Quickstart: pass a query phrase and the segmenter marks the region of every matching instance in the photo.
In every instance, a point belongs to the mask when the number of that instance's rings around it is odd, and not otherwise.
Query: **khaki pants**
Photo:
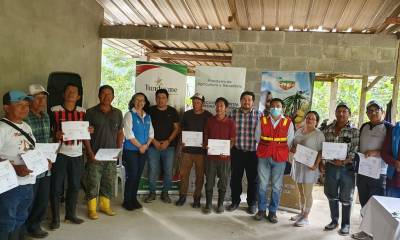
[[[313,202],[312,192],[314,183],[297,183],[300,195],[300,206],[303,211],[309,213],[311,209]]]
[[[193,165],[194,163],[195,169],[196,178],[195,183],[195,190],[193,196],[195,198],[200,198],[204,182],[204,175],[205,169],[204,171],[205,166],[204,163],[205,159],[205,155],[203,154],[198,154],[182,153],[181,163],[180,168],[180,176],[181,180],[180,185],[180,195],[183,196],[187,195],[188,190],[190,173]]]

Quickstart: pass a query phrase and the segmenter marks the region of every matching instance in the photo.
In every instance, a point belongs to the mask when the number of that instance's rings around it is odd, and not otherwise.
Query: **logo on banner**
[[[165,89],[167,90],[169,94],[176,94],[178,92],[178,88],[173,88],[165,86],[164,82],[159,76],[156,81],[155,79],[154,85],[145,84],[145,87],[146,91],[151,91],[155,92],[160,89]]]

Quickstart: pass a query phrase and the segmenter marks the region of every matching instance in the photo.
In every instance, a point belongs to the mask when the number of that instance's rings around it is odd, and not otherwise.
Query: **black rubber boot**
[[[203,213],[207,214],[211,213],[212,203],[212,192],[206,192],[206,203],[203,209]]]
[[[223,213],[225,208],[224,207],[224,203],[223,205],[225,197],[225,192],[219,191],[218,199],[217,210],[216,208],[216,213],[219,213],[217,214]]]

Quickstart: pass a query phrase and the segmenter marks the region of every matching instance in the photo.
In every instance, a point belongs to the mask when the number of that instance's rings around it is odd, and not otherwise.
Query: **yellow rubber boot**
[[[104,213],[110,216],[113,216],[117,214],[111,209],[110,204],[110,199],[107,198],[103,196],[100,196],[99,210]]]
[[[96,211],[97,207],[97,200],[98,199],[94,198],[92,199],[87,202],[88,214],[88,218],[94,220],[98,219],[98,216]]]

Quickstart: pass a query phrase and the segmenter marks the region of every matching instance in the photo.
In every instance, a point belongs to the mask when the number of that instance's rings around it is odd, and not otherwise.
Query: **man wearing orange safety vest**
[[[294,135],[294,127],[291,119],[282,115],[283,101],[278,98],[272,98],[270,105],[270,115],[261,117],[261,118],[256,129],[256,137],[258,140],[257,154],[258,158],[258,211],[254,218],[259,221],[266,217],[271,223],[277,223],[278,221],[276,214],[279,204],[283,177],[286,164],[289,154],[289,150],[292,144]],[[270,192],[269,184],[271,180],[272,192],[269,202],[267,202],[266,194]],[[266,212],[267,206],[269,211],[267,218]]]

